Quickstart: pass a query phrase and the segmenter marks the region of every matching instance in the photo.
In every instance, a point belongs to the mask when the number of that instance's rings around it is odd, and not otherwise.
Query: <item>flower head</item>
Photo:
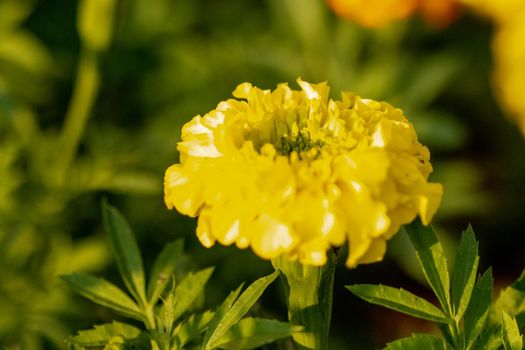
[[[209,247],[216,242],[226,245],[235,243],[239,248],[251,247],[256,254],[265,259],[271,259],[283,254],[306,264],[323,265],[326,261],[326,250],[349,243],[348,266],[377,261],[383,258],[387,241],[402,225],[411,221],[418,215],[424,224],[428,224],[438,207],[442,194],[442,185],[426,182],[431,170],[428,149],[419,143],[414,129],[400,110],[386,103],[365,99],[344,91],[341,100],[328,99],[329,89],[326,83],[311,84],[299,79],[300,91],[293,90],[286,84],[280,84],[274,91],[262,90],[248,83],[240,84],[232,94],[237,98],[220,102],[216,108],[203,117],[196,116],[182,128],[182,140],[178,145],[181,162],[167,169],[165,177],[165,204],[189,216],[198,216],[197,236],[203,245]]]

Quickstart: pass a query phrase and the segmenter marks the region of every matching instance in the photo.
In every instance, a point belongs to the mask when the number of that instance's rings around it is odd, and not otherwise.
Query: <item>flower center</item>
[[[288,135],[283,135],[281,138],[279,143],[276,148],[278,153],[285,156],[291,155],[290,154],[295,151],[299,154],[308,151],[313,148],[317,148],[319,149],[323,147],[325,143],[323,140],[312,140],[309,133],[306,131],[300,131],[296,136]]]

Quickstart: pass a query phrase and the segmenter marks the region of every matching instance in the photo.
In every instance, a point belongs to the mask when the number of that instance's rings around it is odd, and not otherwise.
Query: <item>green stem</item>
[[[90,112],[94,103],[100,83],[96,52],[83,46],[81,51],[77,75],[70,104],[67,111],[64,125],[61,133],[59,154],[61,154],[57,161],[56,174],[58,183],[63,183],[67,171],[74,158],[81,138],[90,115]]]
[[[153,306],[148,303],[140,303],[144,314],[144,323],[148,331],[151,331],[156,329],[156,325],[154,311],[154,306]]]
[[[283,257],[273,259],[272,263],[275,269],[280,271],[288,309],[288,315],[290,322],[294,325],[304,326],[304,331],[293,334],[293,338],[299,350],[327,350],[328,346],[330,323],[332,310],[333,290],[333,285],[336,262],[336,256],[330,251],[328,261],[325,266],[315,266],[303,265],[297,261],[291,261]]]

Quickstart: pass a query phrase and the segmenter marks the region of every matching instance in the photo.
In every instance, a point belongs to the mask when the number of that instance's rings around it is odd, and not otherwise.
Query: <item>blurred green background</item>
[[[80,2],[68,0],[0,0],[0,343],[4,349],[65,349],[65,338],[75,330],[115,316],[74,296],[57,277],[70,271],[90,271],[114,280],[117,276],[100,223],[99,201],[105,196],[127,216],[136,231],[147,266],[166,242],[185,236],[186,253],[182,269],[218,265],[207,291],[207,303],[213,306],[242,281],[249,282],[272,270],[270,264],[248,252],[226,247],[202,248],[194,237],[195,221],[165,209],[162,199],[163,171],[178,160],[176,148],[182,125],[195,115],[205,113],[230,96],[237,84],[247,81],[264,88],[274,88],[278,82],[289,82],[295,89],[298,76],[310,82],[328,81],[335,99],[340,90],[351,90],[364,97],[385,100],[402,109],[416,127],[421,141],[431,149],[434,171],[432,180],[444,183],[445,194],[434,224],[444,241],[452,247],[470,221],[480,241],[482,267],[493,266],[497,285],[514,280],[525,265],[525,142],[522,134],[502,113],[491,93],[490,76],[492,67],[490,47],[493,27],[466,11],[448,28],[433,28],[417,17],[372,30],[338,18],[322,0],[93,0]],[[384,262],[351,270],[340,267],[336,276],[332,340],[332,349],[371,349],[414,331],[426,330],[427,325],[362,302],[343,289],[343,284],[371,282],[402,286],[424,295],[427,291],[418,274],[407,238],[399,234],[392,240]],[[276,283],[261,301],[257,311],[285,320],[285,306]]]

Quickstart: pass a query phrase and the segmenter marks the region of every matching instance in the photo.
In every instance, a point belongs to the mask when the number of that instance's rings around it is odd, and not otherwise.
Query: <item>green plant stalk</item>
[[[66,114],[65,121],[60,137],[59,148],[60,157],[57,157],[56,178],[60,185],[64,182],[66,173],[74,158],[81,138],[83,134],[93,106],[100,84],[100,77],[97,59],[97,53],[91,49],[83,47],[80,56],[76,79],[71,100]]]
[[[304,265],[296,261],[291,261],[283,257],[272,259],[272,263],[275,269],[280,271],[280,275],[285,294],[288,310],[289,321],[294,325],[303,326],[304,332],[294,333],[293,338],[299,350],[327,350],[332,309],[334,276],[336,264],[336,256],[331,250],[328,254],[328,262],[323,266],[314,266]]]
[[[156,329],[156,325],[154,311],[154,306],[149,304],[150,303],[146,304],[141,303],[144,316],[144,323],[146,327],[146,329],[150,331]]]

